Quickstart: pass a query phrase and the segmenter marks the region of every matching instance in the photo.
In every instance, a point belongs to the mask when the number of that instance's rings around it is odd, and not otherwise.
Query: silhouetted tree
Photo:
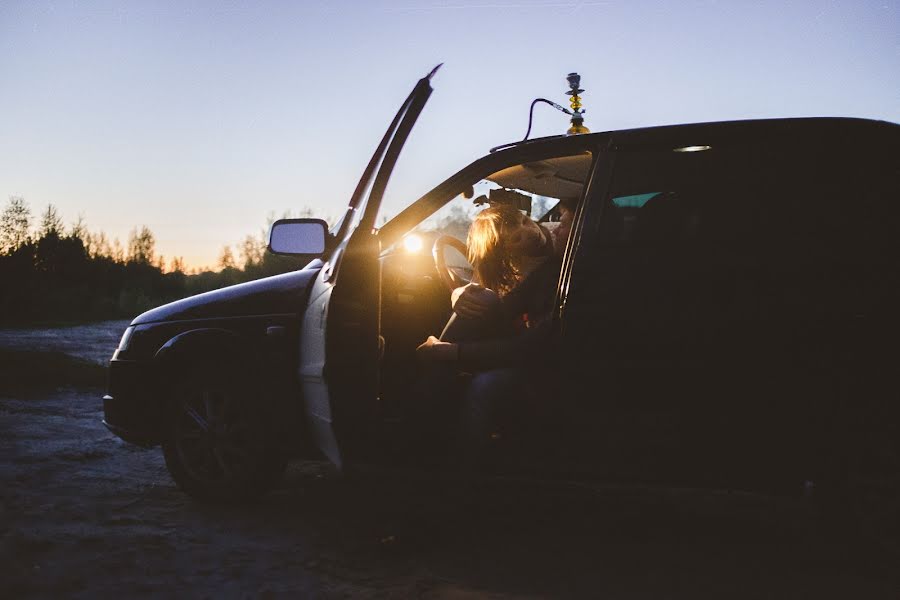
[[[11,253],[17,250],[29,241],[29,231],[31,224],[31,211],[24,199],[19,196],[10,196],[9,201],[0,218],[0,251],[7,254]]]
[[[438,221],[435,228],[444,234],[451,235],[461,240],[465,240],[467,236],[469,227],[472,221],[472,217],[468,213],[466,207],[458,204],[450,207],[449,212]]]
[[[110,256],[114,262],[119,263],[124,263],[125,259],[124,250],[118,238],[115,238],[112,245],[111,250]]]
[[[267,242],[259,236],[255,237],[251,235],[247,235],[241,244],[240,249],[240,253],[243,264],[243,269],[246,270],[255,268],[262,264],[266,251]]]
[[[188,276],[182,256],[172,258],[166,273],[166,258],[155,255],[155,237],[147,226],[132,229],[126,251],[117,238],[111,242],[104,232],[90,233],[81,217],[66,231],[55,207],[51,205],[42,213],[36,240],[31,237],[31,211],[22,198],[12,197],[1,218],[0,281],[9,282],[0,295],[0,322],[9,323],[78,321],[133,316],[155,306],[190,295],[300,268],[312,258],[278,256],[266,252],[268,228],[248,236],[237,246],[244,268],[236,267],[233,246],[225,246],[219,260],[219,271],[193,269]]]
[[[223,247],[219,257],[218,265],[222,270],[231,269],[235,269],[235,262],[232,250],[230,246],[227,245]]]
[[[170,263],[169,271],[172,273],[178,273],[185,274],[185,271],[183,257],[174,257]]]
[[[85,236],[85,245],[89,255],[93,260],[101,257],[112,258],[112,249],[105,233],[103,231],[96,234],[87,233]]]
[[[69,233],[69,237],[77,238],[83,240],[87,249],[87,238],[89,237],[89,233],[83,215],[79,214],[77,218],[70,227]]]
[[[62,218],[60,217],[56,208],[53,204],[48,204],[46,210],[42,213],[40,226],[38,234],[39,239],[51,236],[55,236],[58,238],[62,236],[64,226]]]
[[[140,229],[133,229],[129,236],[127,260],[129,263],[144,264],[153,264],[155,251],[155,239],[150,229],[146,226],[141,226]]]

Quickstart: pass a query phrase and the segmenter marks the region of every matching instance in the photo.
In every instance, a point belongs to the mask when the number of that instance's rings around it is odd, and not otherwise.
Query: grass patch
[[[7,349],[0,349],[0,393],[6,394],[30,390],[41,390],[67,386],[93,388],[103,388],[106,383],[106,367],[89,362],[77,359],[60,352],[44,351],[19,351]]]

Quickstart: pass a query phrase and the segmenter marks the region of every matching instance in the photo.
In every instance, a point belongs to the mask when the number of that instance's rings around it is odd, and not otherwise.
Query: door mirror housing
[[[270,231],[268,249],[271,253],[286,255],[320,255],[325,252],[328,226],[323,219],[299,218],[297,219],[281,219],[274,222]]]

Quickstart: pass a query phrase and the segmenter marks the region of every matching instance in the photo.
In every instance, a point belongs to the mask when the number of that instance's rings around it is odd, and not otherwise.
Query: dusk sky
[[[82,214],[90,230],[126,241],[130,229],[145,224],[155,232],[159,254],[183,257],[189,267],[214,265],[222,247],[263,229],[268,215],[310,208],[321,217],[340,215],[366,162],[393,115],[418,78],[440,63],[445,65],[433,80],[435,91],[411,137],[389,186],[385,211],[389,216],[497,144],[522,139],[532,98],[543,96],[564,104],[565,75],[574,70],[581,73],[587,126],[593,131],[687,122],[794,116],[848,116],[900,121],[900,1],[726,1],[398,0],[375,2],[0,2],[0,200],[4,206],[9,196],[23,196],[36,216],[52,202],[68,224]],[[566,117],[546,106],[536,107],[533,137],[565,132]]]

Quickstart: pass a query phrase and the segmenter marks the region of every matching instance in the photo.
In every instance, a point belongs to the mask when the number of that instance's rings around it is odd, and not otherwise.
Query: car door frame
[[[381,248],[374,230],[374,223],[389,179],[403,146],[433,90],[430,83],[440,64],[417,83],[395,116],[359,181],[343,217],[335,227],[324,264],[313,284],[301,327],[298,373],[304,409],[313,443],[339,468],[343,468],[356,448],[364,448],[368,440],[366,423],[372,418],[371,410],[377,391],[380,276],[378,257]],[[375,299],[374,304],[363,299]]]
[[[592,154],[590,172],[573,220],[572,229],[564,255],[553,313],[553,347],[546,353],[552,357],[557,356],[556,347],[561,341],[560,332],[565,326],[565,307],[572,268],[582,236],[582,231],[598,201],[591,201],[596,197],[602,198],[606,192],[609,180],[609,134],[597,134],[546,138],[510,146],[482,157],[459,171],[414,202],[382,227],[378,233],[384,249],[396,243],[419,224],[471,186],[472,181],[478,180],[509,166],[555,157],[587,152]],[[566,411],[565,398],[555,398],[554,402],[560,401],[559,426],[547,431],[547,441],[552,444],[566,444],[565,432],[571,429],[561,415],[576,418]],[[560,475],[560,463],[548,455],[547,459],[533,464],[532,472],[545,476]],[[568,456],[568,448],[560,446],[553,451],[554,456]],[[562,366],[551,359],[550,373]]]

